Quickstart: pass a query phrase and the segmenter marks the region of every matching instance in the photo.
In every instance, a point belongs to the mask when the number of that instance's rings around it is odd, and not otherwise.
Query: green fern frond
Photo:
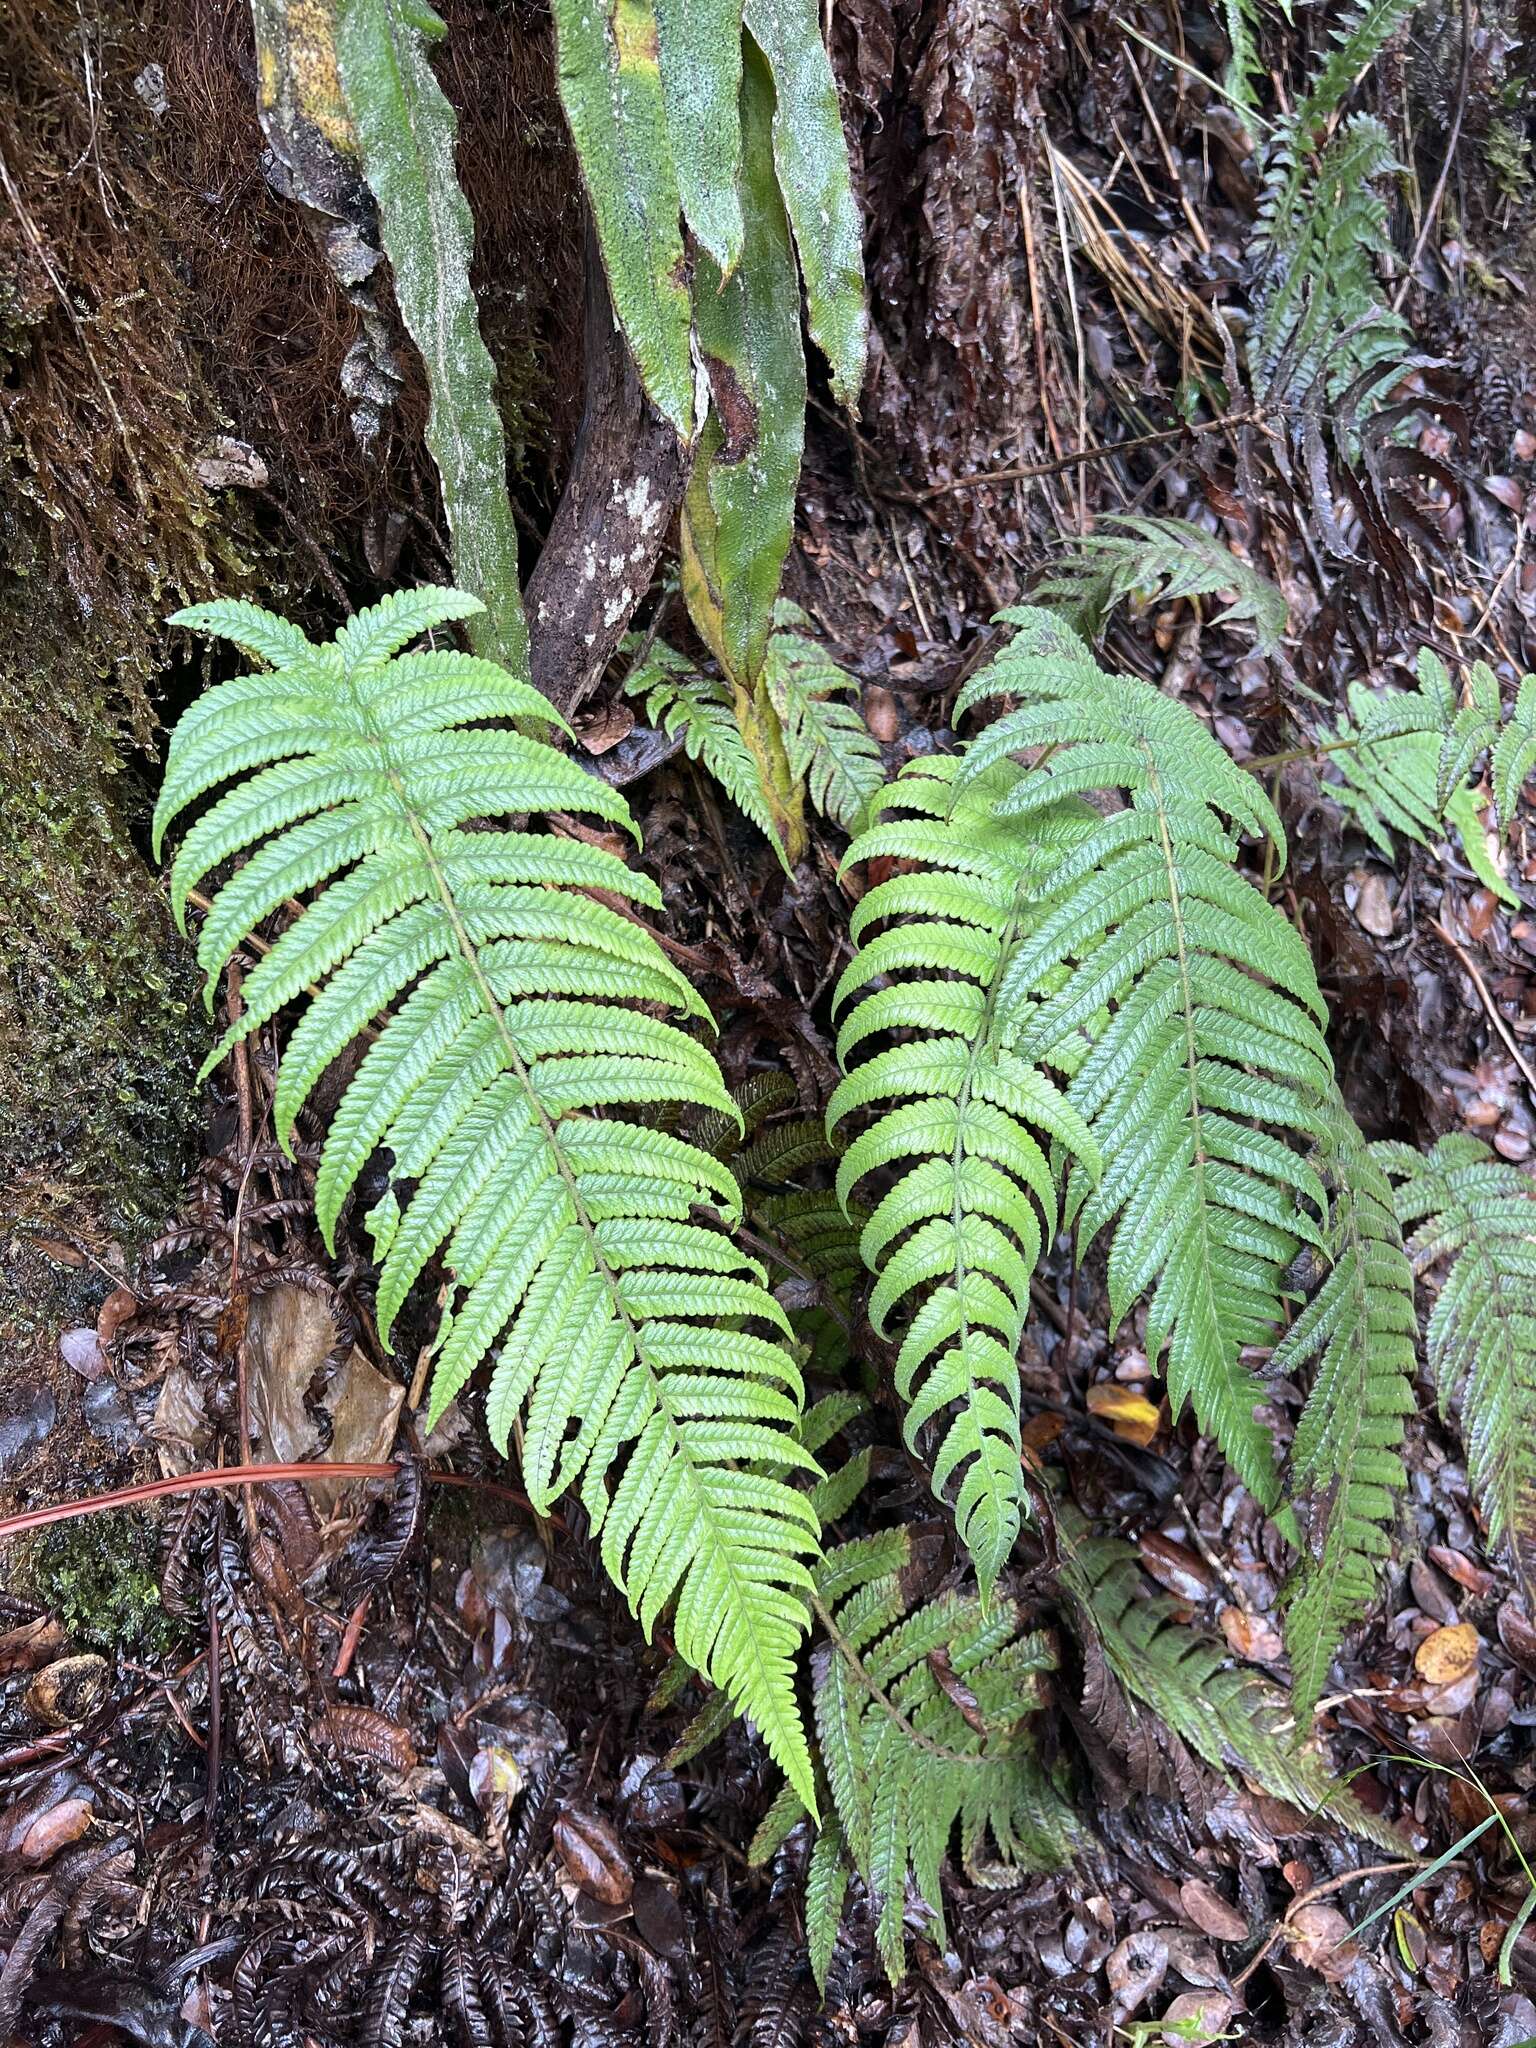
[[[814,1713],[832,1812],[813,1852],[807,1890],[807,1932],[819,1984],[824,1977],[851,1865],[870,1891],[880,1956],[893,1983],[905,1975],[904,1917],[909,1876],[933,1916],[937,1939],[945,1939],[940,1869],[957,1826],[963,1865],[975,1883],[1008,1884],[1022,1871],[1059,1867],[1082,1841],[1081,1831],[1034,1743],[1029,1720],[1044,1700],[1040,1682],[1056,1663],[1048,1637],[1026,1631],[1017,1604],[950,1591],[917,1608],[908,1583],[914,1565],[911,1530],[900,1527],[834,1547],[817,1575],[817,1601],[831,1644],[815,1684]],[[764,1860],[804,1811],[788,1790],[753,1841],[752,1860]]]
[[[1470,866],[1485,885],[1510,906],[1518,902],[1489,852],[1483,818],[1469,778],[1482,753],[1492,754],[1495,783],[1504,799],[1500,817],[1511,817],[1525,774],[1536,761],[1536,679],[1518,701],[1507,726],[1500,728],[1498,681],[1480,663],[1470,676],[1468,701],[1458,708],[1450,679],[1439,658],[1426,649],[1419,656],[1417,688],[1376,695],[1358,682],[1348,686],[1349,714],[1328,730],[1328,793],[1347,810],[1386,859],[1395,857],[1393,834],[1432,846],[1454,828]],[[1528,755],[1521,727],[1527,713],[1531,722]],[[1518,778],[1507,789],[1501,770]]]
[[[1284,598],[1276,587],[1214,535],[1186,520],[1117,514],[1093,532],[1077,536],[1034,589],[1033,598],[1060,611],[1070,625],[1085,638],[1096,639],[1117,603],[1141,593],[1162,601],[1204,595],[1231,597],[1229,604],[1212,622],[1221,626],[1247,621],[1254,629],[1256,652],[1269,655],[1281,644],[1289,616]]]
[[[1413,1411],[1415,1323],[1411,1272],[1404,1253],[1388,1183],[1338,1096],[1334,1096],[1322,1152],[1330,1193],[1326,1275],[1275,1351],[1271,1367],[1281,1378],[1316,1369],[1294,1440],[1289,1478],[1300,1533],[1301,1565],[1288,1592],[1285,1631],[1298,1715],[1310,1715],[1346,1626],[1370,1604],[1381,1562],[1390,1552],[1389,1530],[1407,1479],[1401,1456],[1405,1416]]]
[[[1265,1392],[1240,1358],[1244,1346],[1270,1344],[1281,1322],[1286,1269],[1326,1208],[1321,1182],[1301,1151],[1315,1139],[1333,1068],[1321,1030],[1327,1016],[1307,948],[1295,930],[1235,868],[1239,832],[1267,839],[1283,864],[1285,835],[1267,798],[1187,708],[1141,680],[1101,672],[1084,643],[1050,614],[1029,607],[1002,615],[1019,633],[962,691],[956,714],[998,696],[1018,704],[969,744],[958,779],[964,795],[1017,752],[1044,750],[995,804],[998,823],[1027,835],[1041,817],[1080,796],[1120,798],[1122,808],[1090,813],[1051,867],[1048,900],[1030,904],[997,993],[1016,1059],[1044,1059],[1073,1073],[1068,1100],[1087,1122],[1104,1165],[1096,1186],[1073,1170],[1067,1192],[1082,1247],[1112,1227],[1107,1278],[1116,1323],[1146,1294],[1148,1356],[1168,1345],[1167,1382],[1175,1412],[1188,1401],[1262,1505],[1273,1507],[1279,1494],[1271,1439],[1254,1414]]]
[[[1230,1782],[1235,1772],[1255,1787],[1306,1812],[1324,1811],[1357,1835],[1399,1852],[1403,1840],[1349,1793],[1310,1743],[1296,1745],[1290,1707],[1282,1690],[1252,1668],[1232,1665],[1227,1645],[1183,1622],[1175,1602],[1150,1588],[1129,1546],[1115,1538],[1090,1534],[1081,1516],[1063,1509],[1059,1520],[1063,1585],[1075,1601],[1080,1629],[1096,1641],[1114,1678],[1132,1699],[1142,1701],[1198,1756]]]
[[[364,1164],[378,1148],[390,1153],[392,1185],[369,1218],[381,1265],[377,1311],[383,1340],[416,1276],[441,1255],[455,1287],[438,1339],[430,1413],[435,1418],[484,1358],[495,1357],[486,1415],[500,1450],[520,1422],[524,1486],[541,1511],[578,1482],[605,1565],[649,1633],[669,1606],[678,1650],[749,1714],[808,1801],[814,1786],[792,1682],[818,1540],[815,1512],[788,1476],[816,1468],[794,1437],[802,1396],[798,1367],[775,1338],[788,1324],[751,1259],[695,1217],[699,1207],[739,1215],[736,1181],[708,1152],[618,1113],[670,1102],[736,1116],[710,1051],[666,1016],[702,1015],[702,1005],[645,928],[587,891],[659,907],[656,887],[605,850],[503,824],[520,815],[566,809],[634,830],[622,796],[510,722],[561,724],[539,693],[488,662],[444,649],[401,655],[410,640],[479,609],[463,593],[426,589],[385,598],[320,647],[245,606],[198,605],[176,620],[274,655],[276,674],[218,684],[176,727],[154,837],[191,803],[222,790],[184,834],[173,866],[173,903],[227,860],[246,858],[215,896],[198,951],[210,978],[251,930],[297,893],[304,907],[244,982],[244,1008],[214,1058],[294,1003],[303,1006],[280,1061],[273,1115],[283,1144],[320,1075],[380,1013],[388,1017],[335,1110],[318,1169],[317,1213],[328,1242]]]
[[[941,1498],[954,1480],[957,1521],[984,1590],[991,1587],[1018,1533],[1022,1487],[1015,1355],[1035,1263],[1057,1228],[1057,1196],[1039,1132],[1096,1172],[1097,1150],[1080,1117],[1042,1072],[1011,1049],[1019,1023],[1008,990],[1054,848],[1048,828],[1025,834],[992,816],[997,781],[982,777],[962,793],[955,759],[935,757],[913,762],[884,796],[879,819],[849,848],[849,865],[890,858],[910,867],[865,893],[850,926],[858,950],[833,995],[836,1013],[863,989],[841,1024],[836,1052],[845,1074],[828,1107],[829,1132],[863,1111],[874,1115],[841,1160],[836,1187],[844,1203],[870,1175],[889,1182],[863,1229],[860,1253],[876,1278],[868,1316],[882,1336],[898,1310],[906,1320],[895,1371],[909,1448],[927,1422],[945,1417],[931,1483]],[[890,1033],[899,1039],[850,1068],[849,1056]]]
[[[689,759],[699,762],[772,845],[788,873],[789,868],[760,765],[741,734],[731,688],[721,680],[701,674],[679,651],[656,639],[644,659],[626,679],[625,694],[642,698],[647,719],[671,736],[681,738]]]
[[[805,783],[814,804],[823,815],[849,832],[859,831],[886,779],[880,748],[866,726],[858,706],[856,681],[797,628],[810,623],[798,607],[781,600],[776,610],[777,629],[770,641],[766,677],[769,692],[782,724],[791,774]],[[843,701],[846,692],[854,692],[854,702]]]
[[[1390,1178],[1396,1211],[1416,1273],[1440,1273],[1438,1294],[1425,1330],[1426,1352],[1443,1413],[1459,1398],[1474,1492],[1487,1518],[1491,1541],[1508,1543],[1529,1602],[1536,1604],[1536,1262],[1536,1183],[1469,1133],[1442,1137],[1426,1155],[1397,1142],[1372,1146],[1373,1162]]]

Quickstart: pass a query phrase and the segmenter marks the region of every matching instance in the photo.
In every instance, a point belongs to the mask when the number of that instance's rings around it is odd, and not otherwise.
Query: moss
[[[108,1521],[95,1517],[49,1526],[38,1538],[29,1564],[32,1595],[63,1623],[74,1647],[85,1646],[150,1662],[167,1654],[179,1638],[182,1626],[161,1605],[156,1540],[152,1524],[144,1515],[125,1510]]]

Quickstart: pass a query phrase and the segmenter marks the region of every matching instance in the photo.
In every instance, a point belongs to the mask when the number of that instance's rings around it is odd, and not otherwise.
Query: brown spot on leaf
[[[724,441],[715,459],[720,464],[730,466],[743,460],[758,444],[758,409],[732,366],[718,357],[706,355],[704,359],[715,406],[720,419]]]

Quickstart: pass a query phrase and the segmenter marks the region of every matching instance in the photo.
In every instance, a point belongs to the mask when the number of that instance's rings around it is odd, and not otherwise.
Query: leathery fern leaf
[[[905,1974],[904,1914],[909,1877],[932,1914],[937,1940],[945,1937],[940,1870],[956,1828],[964,1868],[975,1883],[1003,1887],[1024,1871],[1055,1868],[1066,1862],[1083,1837],[1071,1809],[1035,1746],[1030,1718],[1043,1703],[1042,1680],[1056,1665],[1049,1638],[1026,1630],[1017,1604],[953,1591],[915,1605],[912,1531],[904,1526],[834,1547],[817,1574],[817,1601],[829,1641],[814,1683],[814,1712],[831,1811],[811,1856],[807,1917],[813,1964],[822,1983],[851,1866],[871,1895],[879,1954],[893,1983]],[[753,1842],[753,1860],[764,1860],[805,1811],[788,1787]]]
[[[1175,1411],[1188,1401],[1261,1504],[1272,1509],[1279,1493],[1272,1443],[1254,1415],[1264,1390],[1240,1359],[1243,1346],[1270,1344],[1282,1322],[1286,1270],[1304,1240],[1320,1244],[1325,1192],[1304,1151],[1316,1138],[1333,1071],[1322,1031],[1327,1016],[1306,945],[1286,920],[1234,867],[1241,832],[1267,839],[1283,865],[1285,836],[1269,801],[1189,710],[1141,680],[1101,672],[1082,640],[1048,613],[1027,607],[1001,615],[1020,632],[962,691],[956,713],[998,696],[1018,704],[969,743],[959,776],[963,793],[979,787],[1018,751],[1045,750],[996,800],[997,823],[1028,836],[1042,817],[1083,796],[1120,800],[1120,809],[1088,812],[1050,870],[1048,899],[1030,906],[997,988],[997,1012],[1009,1019],[1015,1059],[1044,1059],[1071,1072],[1069,1105],[1087,1121],[1104,1167],[1096,1185],[1078,1168],[1069,1175],[1067,1211],[1077,1217],[1080,1250],[1109,1228],[1108,1292],[1116,1322],[1145,1294],[1147,1355],[1168,1347],[1166,1378]]]
[[[1300,1532],[1301,1564],[1288,1597],[1285,1625],[1298,1717],[1311,1713],[1346,1625],[1369,1604],[1406,1476],[1401,1456],[1404,1418],[1413,1408],[1415,1325],[1411,1270],[1404,1252],[1387,1179],[1337,1095],[1330,1104],[1322,1155],[1331,1189],[1324,1278],[1274,1352],[1273,1371],[1285,1377],[1315,1366],[1315,1379],[1299,1422],[1292,1450],[1290,1480]]]
[[[1415,1272],[1439,1275],[1437,1298],[1425,1330],[1427,1358],[1443,1413],[1459,1398],[1474,1490],[1486,1516],[1492,1542],[1507,1542],[1528,1601],[1536,1600],[1536,1183],[1469,1132],[1443,1136],[1427,1154],[1397,1142],[1373,1145],[1371,1158],[1392,1183],[1392,1197]]]
[[[198,798],[222,791],[183,836],[172,871],[175,908],[220,863],[246,857],[215,895],[199,951],[210,977],[253,927],[297,893],[304,907],[244,983],[244,1008],[214,1058],[294,1002],[303,1006],[282,1055],[273,1115],[284,1144],[319,1075],[377,1015],[388,1017],[337,1106],[321,1156],[316,1207],[327,1240],[366,1160],[380,1147],[392,1156],[392,1186],[369,1218],[381,1264],[377,1310],[383,1339],[416,1275],[441,1254],[455,1290],[439,1336],[430,1412],[435,1418],[482,1360],[495,1357],[486,1413],[500,1450],[520,1420],[524,1486],[540,1510],[577,1484],[608,1570],[649,1632],[667,1607],[679,1652],[750,1715],[808,1803],[815,1791],[791,1676],[819,1545],[815,1510],[787,1478],[816,1466],[794,1437],[803,1395],[797,1364],[776,1338],[788,1325],[752,1261],[695,1212],[740,1213],[734,1178],[704,1150],[616,1113],[669,1102],[735,1115],[710,1051],[664,1016],[700,1014],[699,1002],[645,929],[587,891],[657,907],[656,887],[604,850],[532,831],[468,827],[563,809],[634,829],[623,797],[511,722],[561,723],[544,698],[491,663],[446,649],[401,655],[410,640],[480,608],[461,592],[426,589],[386,598],[317,647],[243,606],[197,605],[176,619],[271,654],[276,673],[221,683],[189,710],[175,731],[154,835]]]
[[[863,1111],[872,1115],[839,1164],[837,1187],[843,1202],[872,1174],[891,1179],[863,1229],[860,1253],[876,1277],[868,1315],[882,1336],[898,1310],[905,1321],[895,1373],[909,1448],[930,1420],[942,1428],[931,1483],[942,1497],[953,1481],[956,1518],[985,1591],[994,1581],[1018,1533],[1022,1487],[1015,1355],[1036,1259],[1057,1228],[1057,1197],[1041,1134],[1096,1172],[1098,1151],[1079,1114],[1048,1078],[1013,1049],[1010,983],[1029,928],[1029,907],[1055,850],[1049,830],[1024,835],[992,816],[995,783],[983,778],[961,794],[953,757],[914,761],[885,795],[877,822],[848,849],[850,866],[890,858],[909,866],[866,892],[855,909],[850,932],[858,949],[834,993],[834,1011],[847,1009],[836,1047],[845,1074],[827,1109],[831,1133]],[[849,1056],[895,1034],[895,1041],[850,1067]]]
[[[1226,1644],[1184,1623],[1174,1602],[1148,1585],[1129,1546],[1116,1538],[1091,1534],[1081,1516],[1066,1508],[1059,1517],[1064,1585],[1076,1603],[1079,1629],[1096,1640],[1113,1675],[1126,1692],[1145,1703],[1197,1755],[1230,1782],[1235,1772],[1258,1789],[1308,1812],[1325,1811],[1351,1831],[1386,1848],[1401,1852],[1403,1840],[1351,1795],[1309,1743],[1298,1746],[1291,1731],[1291,1707],[1283,1691],[1253,1668],[1233,1667]]]

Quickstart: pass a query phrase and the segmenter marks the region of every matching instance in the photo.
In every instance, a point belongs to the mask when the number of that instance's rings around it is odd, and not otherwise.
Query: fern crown
[[[511,720],[546,731],[561,724],[544,698],[493,664],[444,647],[402,654],[409,642],[479,609],[461,593],[431,588],[397,594],[355,617],[324,647],[248,604],[212,603],[178,614],[176,623],[223,635],[273,668],[215,686],[178,723],[155,823],[156,845],[173,817],[222,788],[181,839],[171,885],[178,918],[197,884],[234,855],[246,858],[215,893],[197,948],[209,982],[255,927],[295,896],[304,907],[244,983],[244,1008],[212,1059],[296,1002],[304,1005],[281,1058],[273,1113],[284,1144],[320,1076],[377,1016],[387,1017],[336,1107],[320,1160],[316,1209],[328,1240],[365,1163],[379,1147],[390,1153],[392,1184],[368,1217],[381,1266],[377,1310],[384,1340],[414,1279],[440,1254],[454,1286],[438,1342],[430,1412],[435,1419],[481,1361],[494,1356],[487,1410],[492,1439],[504,1451],[519,1420],[524,1484],[539,1510],[578,1483],[607,1567],[649,1632],[670,1603],[678,1650],[750,1715],[809,1803],[814,1787],[791,1680],[818,1540],[815,1512],[787,1476],[815,1465],[794,1437],[802,1390],[783,1315],[755,1263],[706,1217],[739,1215],[736,1181],[716,1158],[633,1116],[668,1102],[736,1116],[710,1050],[673,1021],[703,1014],[701,1003],[643,926],[589,891],[655,909],[659,892],[611,853],[555,833],[470,825],[566,811],[634,830],[624,798]]]

